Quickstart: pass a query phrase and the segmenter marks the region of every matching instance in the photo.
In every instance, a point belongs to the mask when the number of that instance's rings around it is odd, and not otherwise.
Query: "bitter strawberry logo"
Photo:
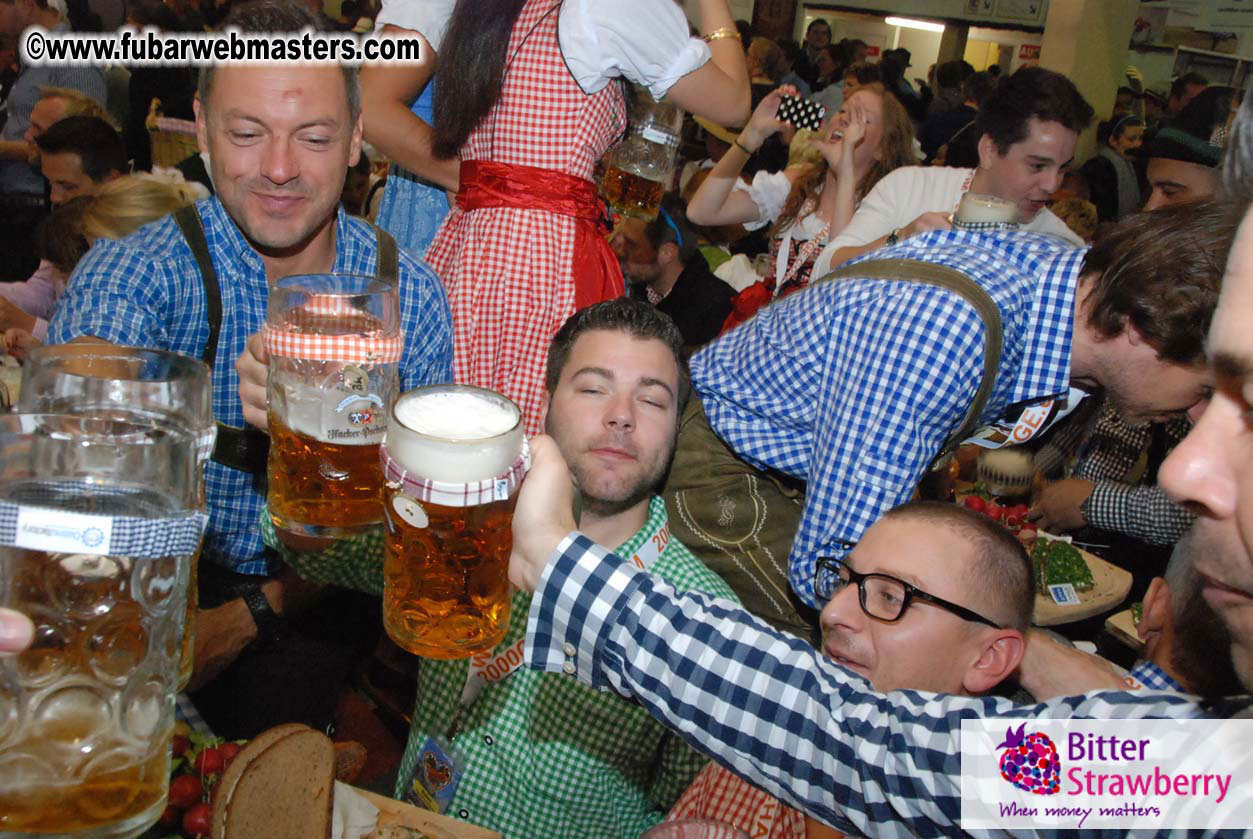
[[[1003,749],[999,764],[1002,777],[1016,787],[1037,795],[1052,795],[1058,793],[1060,788],[1060,765],[1057,748],[1047,735],[1036,732],[1024,736],[1025,722],[1016,731],[1011,727],[1006,729],[1006,739],[996,748]]]

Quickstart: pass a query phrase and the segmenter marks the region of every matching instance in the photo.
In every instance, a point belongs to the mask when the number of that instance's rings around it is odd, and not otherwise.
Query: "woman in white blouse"
[[[740,181],[740,174],[748,160],[767,138],[788,125],[776,118],[781,96],[796,94],[786,85],[762,99],[731,149],[722,157],[690,201],[687,211],[689,221],[708,226],[742,224],[751,231],[772,224],[770,267],[762,282],[741,292],[727,326],[740,324],[771,299],[808,285],[813,262],[829,237],[838,233],[848,223],[862,197],[890,170],[915,163],[913,126],[901,105],[878,84],[869,84],[847,98],[839,112],[829,118],[820,138],[812,141],[822,153],[818,161],[793,165],[780,172],[758,172],[750,185]]]

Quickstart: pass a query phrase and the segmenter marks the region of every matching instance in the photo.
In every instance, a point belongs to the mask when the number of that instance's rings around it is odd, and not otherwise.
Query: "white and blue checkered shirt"
[[[803,515],[790,555],[790,584],[804,600],[817,608],[812,586],[817,556],[841,557],[883,512],[907,500],[933,457],[959,428],[983,377],[985,326],[973,306],[959,294],[933,285],[877,279],[849,279],[818,284],[762,310],[755,318],[702,350],[692,360],[692,377],[714,430],[739,456],[757,466],[776,469],[809,482]],[[1068,392],[1076,283],[1085,251],[1053,237],[1026,233],[945,231],[914,236],[896,247],[876,251],[870,258],[906,258],[931,262],[961,271],[985,289],[1002,311],[1004,337],[1000,369],[981,421],[1013,420],[1022,405]]]
[[[576,531],[565,538],[544,572],[531,603],[525,645],[527,666],[550,672],[565,672],[592,686],[611,689],[638,702],[701,751],[775,797],[845,831],[874,837],[948,837],[966,835],[959,826],[961,791],[961,720],[974,718],[1029,719],[1087,719],[1192,718],[1205,715],[1193,696],[1151,690],[1094,692],[1021,707],[1001,697],[969,697],[904,690],[877,694],[864,678],[830,661],[805,641],[780,632],[728,602],[696,594],[678,595],[664,582],[611,553]],[[1088,831],[1084,835],[1126,837],[1126,831]]]
[[[204,288],[196,262],[173,217],[168,216],[119,241],[100,239],[76,267],[48,330],[48,343],[61,343],[80,336],[93,336],[118,344],[166,349],[200,358],[209,334]],[[213,375],[213,406],[216,420],[236,428],[244,425],[235,361],[244,350],[247,338],[263,327],[268,299],[268,284],[263,263],[215,197],[197,204],[222,295],[222,326]],[[441,282],[425,264],[401,249],[398,266],[402,327],[407,338],[400,366],[401,389],[452,381],[451,315]],[[257,522],[264,497],[254,490],[250,474],[210,461],[205,472],[210,521],[203,548],[205,558],[244,574],[264,574],[269,571]],[[373,229],[362,220],[348,217],[341,209],[337,214],[335,272],[373,275],[378,253]]]

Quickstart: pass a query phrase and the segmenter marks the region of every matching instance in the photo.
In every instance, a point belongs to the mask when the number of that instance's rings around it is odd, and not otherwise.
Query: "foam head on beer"
[[[389,426],[386,443],[390,453],[410,471],[432,480],[463,483],[488,479],[502,474],[510,468],[521,451],[523,432],[520,410],[507,398],[483,389],[464,386],[432,386],[410,391],[399,398],[393,410],[395,423]]]

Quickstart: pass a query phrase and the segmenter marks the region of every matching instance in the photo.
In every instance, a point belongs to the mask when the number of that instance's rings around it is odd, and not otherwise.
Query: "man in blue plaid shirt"
[[[401,389],[451,381],[451,317],[441,282],[430,269],[363,220],[347,216],[338,205],[347,167],[357,161],[362,138],[359,83],[355,66],[290,64],[210,66],[202,72],[196,109],[201,148],[208,149],[216,196],[196,204],[191,233],[172,215],[120,241],[99,240],[76,269],[47,333],[50,344],[80,339],[162,348],[202,358],[213,367],[213,410],[219,426],[218,446],[205,472],[210,521],[202,553],[202,579],[217,566],[249,579],[225,576],[226,603],[203,614],[197,634],[197,682],[232,662],[255,639],[278,634],[278,615],[293,605],[283,580],[265,578],[277,569],[264,547],[257,521],[264,498],[253,477],[264,468],[264,446],[250,444],[261,432],[246,430],[245,419],[264,425],[264,417],[245,418],[236,363],[265,322],[269,285],[284,276],[315,273],[379,274],[390,261],[400,293],[402,328],[407,339],[399,366]],[[274,1],[241,5],[230,22],[245,31],[298,31],[318,21],[297,2]],[[247,446],[261,455],[240,458],[236,448]],[[211,327],[217,297],[220,332]],[[242,441],[240,447],[222,445],[224,437]],[[202,239],[197,255],[195,228]]]
[[[961,426],[984,376],[985,323],[965,297],[942,286],[911,281],[907,269],[896,279],[858,278],[854,262],[850,278],[824,282],[770,306],[742,327],[712,343],[691,360],[696,398],[687,411],[666,497],[677,532],[698,556],[728,580],[748,609],[778,627],[804,634],[812,624],[804,609],[820,607],[811,589],[817,556],[842,557],[881,513],[908,499],[932,460]],[[1049,237],[1021,232],[944,231],[920,235],[874,254],[872,259],[911,259],[956,269],[990,294],[1002,317],[1003,347],[991,392],[978,423],[1002,428],[1003,438],[1023,442],[1077,402],[1085,389],[1102,389],[1125,417],[1149,419],[1185,412],[1207,395],[1202,333],[1212,311],[1236,220],[1228,207],[1201,205],[1133,216],[1107,231],[1089,251]]]

